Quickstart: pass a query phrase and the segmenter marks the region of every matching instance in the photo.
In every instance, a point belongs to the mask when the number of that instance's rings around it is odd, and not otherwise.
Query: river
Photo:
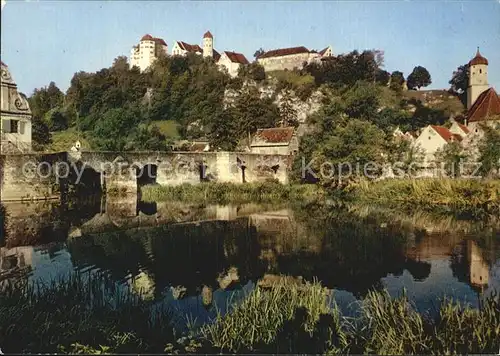
[[[82,274],[104,273],[122,289],[135,293],[155,305],[166,305],[174,310],[180,321],[201,324],[208,322],[219,312],[225,312],[230,305],[244,299],[260,279],[270,279],[277,275],[286,275],[311,281],[315,279],[333,291],[333,299],[345,315],[355,314],[359,301],[372,289],[386,289],[395,297],[405,290],[417,309],[422,312],[435,313],[446,296],[478,308],[482,299],[500,288],[500,227],[479,221],[461,221],[419,213],[404,215],[372,208],[324,207],[311,206],[303,208],[288,204],[274,205],[250,204],[221,206],[178,202],[152,203],[137,202],[137,198],[88,197],[85,201],[80,200],[64,204],[47,202],[31,203],[3,203],[0,213],[0,284],[10,279],[26,278],[35,283],[46,283],[52,280],[62,281],[76,271]]]

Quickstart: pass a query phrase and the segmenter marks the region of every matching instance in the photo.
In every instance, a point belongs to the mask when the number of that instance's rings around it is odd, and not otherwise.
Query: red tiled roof
[[[207,31],[203,36],[203,38],[213,38],[213,35],[209,32],[211,31]]]
[[[306,47],[302,46],[298,47],[294,47],[290,48],[279,49],[268,51],[259,56],[258,59],[264,58],[277,57],[291,55],[303,53],[310,53],[310,52]]]
[[[496,92],[493,88],[490,88],[485,91],[481,93],[467,113],[467,118],[468,122],[472,122],[483,121],[491,118],[492,120],[494,115],[500,115],[500,99]]]
[[[469,133],[469,128],[468,130],[467,126],[463,125],[464,124],[457,123],[460,128],[461,128],[463,132],[467,134]]]
[[[257,130],[255,137],[267,143],[289,143],[294,133],[294,127],[285,127],[283,128],[273,128],[261,129]]]
[[[200,46],[198,45],[192,45],[181,41],[177,41],[182,49],[187,51],[190,52],[202,52],[202,50]]]
[[[243,54],[234,52],[224,51],[225,55],[228,57],[231,62],[236,63],[245,64],[249,64],[249,62]]]
[[[167,46],[167,44],[163,39],[159,38],[153,38],[153,39],[155,42],[165,46]]]
[[[444,127],[440,126],[431,125],[431,126],[444,140],[448,142],[456,140],[458,141],[462,141],[462,137],[458,134],[454,134],[448,129]]]
[[[144,35],[141,39],[141,41],[152,41],[155,39],[149,34]]]
[[[479,47],[476,54],[476,56],[469,62],[469,66],[474,65],[488,65],[488,60],[480,54],[479,49]]]
[[[323,50],[319,51],[319,54],[322,56],[325,54],[329,47],[324,48]]]
[[[213,50],[213,54],[212,52],[213,59],[217,62],[220,58],[221,56],[219,52],[217,52],[214,48]]]

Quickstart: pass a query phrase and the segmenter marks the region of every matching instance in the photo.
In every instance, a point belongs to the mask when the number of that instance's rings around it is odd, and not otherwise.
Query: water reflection
[[[353,302],[364,296],[369,290],[386,288],[395,296],[405,288],[417,307],[422,310],[435,309],[445,295],[477,306],[482,298],[500,287],[500,259],[497,232],[489,226],[451,231],[430,225],[427,219],[425,225],[345,210],[333,211],[306,211],[285,206],[265,206],[254,204],[223,206],[171,202],[148,204],[138,201],[136,197],[121,199],[89,197],[86,201],[70,202],[66,205],[9,203],[2,206],[2,245],[0,252],[0,280],[26,274],[30,280],[46,280],[66,277],[73,269],[90,273],[106,272],[123,287],[157,304],[166,303],[179,310],[179,315],[193,315],[202,323],[214,317],[217,309],[224,311],[231,302],[240,300],[259,280],[282,274],[311,280],[315,278],[334,291],[337,301],[344,311],[349,312]]]

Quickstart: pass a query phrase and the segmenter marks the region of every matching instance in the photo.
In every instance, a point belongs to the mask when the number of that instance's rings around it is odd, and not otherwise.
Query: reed
[[[416,312],[405,293],[397,298],[392,298],[387,291],[371,291],[360,303],[360,313],[355,319],[342,316],[336,307],[328,308],[327,293],[317,282],[303,286],[278,284],[267,291],[256,289],[246,301],[225,316],[218,316],[214,323],[203,328],[202,333],[205,342],[213,347],[212,352],[276,353],[367,354],[416,354],[497,353],[500,347],[500,298],[496,295],[490,296],[478,311],[449,300],[443,302],[438,320],[427,318]]]
[[[102,352],[101,345],[112,352],[124,352],[135,350],[162,352],[164,344],[173,338],[173,331],[170,323],[171,315],[167,310],[158,310],[152,313],[147,303],[143,302],[138,295],[121,291],[105,275],[85,276],[75,274],[64,280],[55,280],[47,284],[29,283],[25,280],[11,281],[3,281],[0,285],[0,336],[2,351],[9,353],[33,353],[76,352],[91,353]]]
[[[77,274],[64,281],[60,280],[45,285],[28,283],[24,280],[0,283],[0,338],[2,350],[8,353],[82,353],[86,354],[163,352],[176,353],[214,353],[218,352],[247,353],[398,354],[450,354],[481,353],[496,354],[500,347],[500,297],[496,294],[487,297],[478,310],[447,300],[443,302],[437,319],[430,319],[416,312],[406,294],[394,299],[385,291],[370,291],[359,304],[359,315],[353,318],[344,317],[332,302],[330,292],[317,282],[298,283],[292,278],[279,278],[269,286],[255,288],[243,302],[224,315],[219,314],[212,323],[206,324],[186,337],[176,339],[171,324],[172,316],[167,310],[155,308],[136,295],[121,291],[104,274],[85,278]]]
[[[373,182],[364,181],[354,188],[353,195],[354,199],[360,202],[375,203],[391,207],[397,207],[410,209],[416,207],[429,211],[453,213],[460,216],[483,217],[500,213],[500,180],[448,179],[402,179],[392,180],[388,179],[383,181]]]
[[[223,204],[232,203],[265,202],[294,201],[298,200],[306,202],[311,202],[324,199],[325,195],[323,191],[319,186],[313,185],[285,185],[272,181],[267,182],[239,184],[229,183],[204,183],[195,185],[185,184],[174,186],[148,185],[141,188],[141,199],[146,202],[173,201],[201,202]]]

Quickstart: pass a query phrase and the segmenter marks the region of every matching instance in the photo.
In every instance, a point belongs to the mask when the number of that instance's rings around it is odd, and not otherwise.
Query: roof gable
[[[235,63],[246,64],[244,65],[249,64],[248,60],[246,58],[243,54],[234,52],[225,51],[223,52],[231,62]]]
[[[305,53],[310,53],[310,52],[306,47],[302,46],[298,47],[296,47],[280,49],[276,49],[274,50],[268,51],[259,56],[258,59],[268,58],[273,57],[277,57],[291,55]]]
[[[192,45],[182,41],[177,41],[178,44],[180,48],[188,52],[202,52],[202,50],[200,46],[196,44],[197,45]]]
[[[461,141],[462,137],[461,136],[457,134],[453,134],[450,130],[444,127],[440,126],[430,125],[432,129],[442,137],[446,142],[455,141]]]
[[[468,122],[473,122],[484,121],[490,119],[494,119],[493,116],[500,115],[500,99],[496,92],[493,88],[490,88],[480,94],[470,109],[467,114],[467,118]]]

